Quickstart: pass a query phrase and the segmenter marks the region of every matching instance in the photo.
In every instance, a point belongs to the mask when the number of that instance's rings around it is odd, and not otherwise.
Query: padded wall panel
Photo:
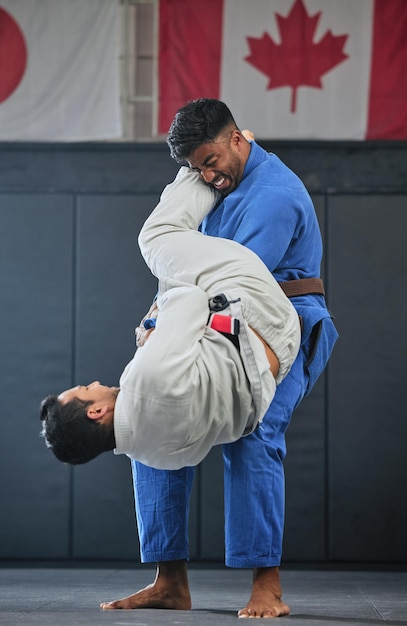
[[[406,243],[407,221],[407,195],[369,196],[333,196],[330,201],[332,248],[331,258],[332,302],[341,336],[332,361],[331,374],[331,415],[329,430],[330,559],[340,561],[407,561],[407,501],[405,496],[407,480],[406,446],[407,428],[405,401],[405,380],[407,373],[407,327],[405,321],[407,298],[407,266]]]
[[[107,385],[117,385],[122,371],[135,352],[134,329],[150,305],[156,291],[156,281],[146,266],[138,248],[137,237],[143,222],[156,203],[158,197],[150,195],[137,196],[123,195],[88,195],[79,197],[76,239],[77,250],[76,333],[76,348],[75,381],[80,384],[98,380]],[[107,453],[87,465],[74,469],[73,553],[76,558],[115,559],[133,559],[139,555],[133,499],[130,461],[125,457]]]
[[[200,466],[198,475],[199,497],[199,558],[203,560],[214,561],[224,561],[224,496],[223,467],[222,446],[215,446]]]
[[[130,291],[123,288],[121,272],[116,286],[116,266],[126,258],[137,260],[137,245],[116,243],[102,251],[97,233],[100,229],[102,241],[128,241],[127,228],[150,211],[161,190],[176,170],[165,145],[121,144],[50,145],[45,144],[0,144],[2,166],[0,208],[2,227],[0,232],[1,290],[0,324],[3,433],[1,444],[0,559],[87,558],[134,558],[137,554],[130,471],[126,459],[105,455],[86,466],[72,470],[56,462],[39,438],[38,403],[44,395],[77,383],[80,378],[97,378],[114,384],[132,351],[133,313]],[[315,559],[327,542],[326,561],[406,561],[405,529],[407,517],[404,493],[406,484],[404,375],[406,368],[404,312],[405,308],[406,142],[286,143],[269,145],[303,178],[309,189],[330,199],[327,226],[331,238],[326,242],[328,298],[341,334],[326,376],[297,411],[288,432],[287,481],[287,523],[284,554],[287,560]],[[191,521],[191,558],[223,558],[222,464],[219,450],[214,451],[199,470],[192,498]],[[112,290],[98,322],[102,274],[108,277]],[[155,281],[145,274],[140,284],[148,290],[147,301],[155,290]],[[135,296],[134,319],[142,314],[145,293]],[[114,303],[125,292],[130,301],[114,310]],[[82,194],[76,223],[75,195]],[[329,514],[321,530],[324,506]],[[328,444],[323,454],[320,447],[323,437]],[[325,419],[320,422],[323,403]],[[326,485],[325,503],[321,493]]]
[[[70,384],[72,349],[72,269],[73,263],[72,228],[73,206],[71,197],[62,195],[8,195],[0,195],[1,226],[0,231],[0,291],[1,295],[0,320],[1,351],[0,362],[2,433],[0,440],[0,476],[2,504],[0,508],[0,557],[32,559],[65,558],[69,557],[70,531],[69,497],[70,493],[70,470],[56,461],[40,438],[39,403],[44,396],[66,387]]]
[[[285,463],[286,483],[286,522],[284,534],[283,561],[324,561],[326,552],[326,505],[325,432],[326,428],[325,401],[325,375],[323,374],[314,387],[310,395],[304,399],[293,415],[287,434],[287,455]]]
[[[286,520],[283,549],[283,560],[288,561],[321,561],[325,559],[326,549],[326,460],[325,453],[326,419],[325,372],[317,382],[309,395],[302,402],[295,412],[287,432],[287,456],[285,462],[286,484]],[[324,280],[325,288],[329,293],[329,282],[325,268],[325,262],[330,253],[330,242],[326,235],[325,200],[324,196],[312,196],[319,223],[323,240],[324,252],[321,268],[321,276]]]

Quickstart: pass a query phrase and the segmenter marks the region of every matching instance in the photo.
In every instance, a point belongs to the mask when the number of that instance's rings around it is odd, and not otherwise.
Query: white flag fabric
[[[228,104],[240,127],[249,127],[259,139],[407,139],[407,0],[217,0],[160,0],[159,131],[165,134],[177,109],[191,99],[202,97],[219,98]]]
[[[120,0],[0,0],[0,140],[67,141],[99,140],[118,138],[122,135],[120,100]]]

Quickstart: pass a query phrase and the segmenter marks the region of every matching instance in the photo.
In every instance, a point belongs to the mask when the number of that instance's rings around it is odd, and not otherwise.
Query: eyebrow
[[[203,162],[202,162],[198,165],[192,167],[191,163],[190,165],[191,169],[195,171],[199,170],[203,167],[207,166],[208,162],[210,161],[217,156],[217,152],[215,151],[213,151],[213,152],[207,155]]]
[[[211,154],[208,154],[208,155],[205,160],[202,164],[202,165],[206,165],[210,162],[208,161],[212,161],[213,158],[216,157],[216,152],[211,152]]]

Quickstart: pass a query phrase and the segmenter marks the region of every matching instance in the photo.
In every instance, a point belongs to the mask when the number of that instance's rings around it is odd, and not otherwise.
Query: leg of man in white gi
[[[234,241],[215,237],[204,236],[198,232],[198,227],[217,201],[215,191],[201,181],[198,174],[183,166],[174,181],[166,187],[157,206],[145,223],[139,236],[140,249],[147,264],[160,282],[160,292],[165,290],[165,279],[172,279],[199,286],[207,295],[208,299],[225,292],[231,299],[239,299],[244,319],[251,328],[257,332],[272,349],[279,360],[280,367],[277,377],[277,382],[281,381],[288,372],[298,352],[300,340],[300,327],[297,313],[265,265],[254,252]]]

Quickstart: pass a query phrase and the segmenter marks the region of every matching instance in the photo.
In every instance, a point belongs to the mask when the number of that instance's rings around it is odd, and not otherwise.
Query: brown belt
[[[287,297],[293,297],[302,295],[313,294],[325,295],[324,285],[322,279],[318,278],[307,278],[303,279],[296,279],[278,283]],[[264,346],[267,358],[269,362],[271,372],[276,379],[279,369],[279,361],[273,350],[270,347],[258,333],[253,328],[252,330],[260,340]],[[300,316],[300,324],[302,330],[302,320]]]
[[[310,294],[314,294],[325,295],[324,285],[322,279],[318,278],[307,278],[303,279],[296,279],[278,283],[287,297],[292,297]],[[261,341],[264,347],[269,364],[271,372],[276,379],[279,369],[279,361],[273,350],[270,347],[258,333],[253,329],[251,329]],[[225,332],[225,328],[219,328],[212,322],[210,325],[232,341],[239,350],[239,344],[236,333]],[[302,330],[302,320],[300,316],[300,324]]]
[[[303,279],[296,279],[288,281],[278,283],[287,297],[291,298],[292,297],[304,295],[313,294],[325,295],[324,285],[322,279],[318,278],[305,278]]]

